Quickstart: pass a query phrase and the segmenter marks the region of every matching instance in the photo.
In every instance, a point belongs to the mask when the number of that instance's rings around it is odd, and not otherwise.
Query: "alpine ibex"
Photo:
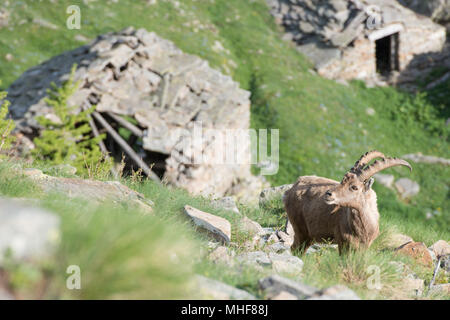
[[[340,183],[330,179],[314,176],[300,176],[294,186],[284,193],[283,199],[288,218],[295,232],[292,250],[301,249],[303,253],[314,242],[320,242],[331,240],[338,245],[340,255],[347,248],[368,248],[379,234],[379,216],[376,193],[371,188],[374,181],[372,176],[378,172],[387,168],[400,165],[405,166],[412,170],[410,164],[403,160],[395,158],[386,158],[381,152],[372,151],[364,154],[344,176]],[[383,158],[376,161],[368,167],[369,162],[376,158]]]

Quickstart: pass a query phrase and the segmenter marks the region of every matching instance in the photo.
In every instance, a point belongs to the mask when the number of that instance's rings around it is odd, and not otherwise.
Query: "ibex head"
[[[374,180],[372,176],[380,171],[391,167],[400,165],[405,166],[412,170],[411,164],[401,159],[393,158],[387,158],[381,153],[377,151],[371,151],[364,154],[344,176],[340,184],[326,192],[325,197],[325,202],[330,205],[345,206],[350,206],[356,203],[363,203],[368,191],[371,190]],[[383,159],[375,161],[372,165],[368,166],[366,165],[372,160],[380,157]]]

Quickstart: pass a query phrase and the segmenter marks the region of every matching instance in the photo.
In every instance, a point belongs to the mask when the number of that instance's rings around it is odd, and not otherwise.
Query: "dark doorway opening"
[[[398,55],[399,47],[399,34],[397,33],[392,34],[392,35],[376,40],[376,66],[377,72],[383,75],[389,74],[390,72],[399,70],[399,53]]]

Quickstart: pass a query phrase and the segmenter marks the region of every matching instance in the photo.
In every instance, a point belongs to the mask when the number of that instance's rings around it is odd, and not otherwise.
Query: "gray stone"
[[[278,275],[272,275],[259,281],[260,288],[264,291],[266,295],[270,295],[273,296],[282,292],[286,292],[292,295],[301,300],[306,299],[318,294],[319,290],[315,288],[283,277]]]
[[[448,256],[444,257],[441,261],[441,266],[440,266],[445,272],[450,274],[450,256]]]
[[[134,118],[143,131],[142,144],[134,147],[139,147],[144,161],[149,165],[155,162],[154,153],[162,153],[165,160],[156,159],[156,164],[164,170],[164,180],[173,185],[186,189],[192,194],[218,197],[239,193],[244,198],[247,194],[257,192],[262,189],[262,184],[248,184],[248,180],[257,181],[250,173],[250,164],[240,163],[216,166],[224,161],[216,151],[219,146],[213,143],[214,139],[203,134],[203,143],[193,143],[192,139],[201,121],[203,133],[207,130],[216,129],[223,134],[234,128],[238,132],[248,129],[250,122],[250,93],[239,88],[239,84],[208,65],[207,61],[195,56],[184,53],[171,42],[143,29],[136,30],[130,27],[120,31],[101,35],[85,46],[66,52],[24,72],[8,89],[8,98],[11,102],[10,111],[17,124],[17,130],[31,139],[42,130],[35,118],[42,116],[54,117],[54,112],[44,99],[53,81],[58,87],[68,78],[72,65],[78,64],[74,79],[80,82],[79,88],[69,100],[68,105],[88,108],[94,106],[98,112],[109,112]],[[238,141],[244,145],[249,141],[249,137],[241,135]],[[249,149],[239,148],[243,155],[248,155]],[[121,156],[122,150],[116,150],[116,155]],[[200,160],[196,155],[206,156]]]
[[[261,235],[262,236],[267,236],[267,237],[274,233],[275,233],[275,229],[268,227],[264,228],[262,228],[263,232]]]
[[[293,233],[290,235],[282,231],[277,231],[277,235],[280,240],[287,246],[290,247],[293,243],[294,238],[294,234]]]
[[[397,190],[402,198],[409,198],[414,196],[418,194],[420,190],[420,187],[418,183],[411,180],[407,178],[401,178],[395,182],[395,186]]]
[[[213,206],[214,206],[217,208],[222,208],[227,210],[232,211],[238,214],[240,213],[235,201],[233,197],[221,197],[223,198],[216,199],[212,201]]]
[[[269,251],[277,253],[285,254],[290,252],[290,246],[287,245],[281,242],[277,242],[277,243],[272,244],[267,247]]]
[[[301,273],[304,264],[302,260],[298,257],[287,254],[279,254],[271,252],[269,254],[269,258],[271,261],[273,270],[278,273],[284,273],[288,274],[297,275]]]
[[[389,174],[384,174],[378,173],[374,175],[375,181],[379,183],[388,188],[391,188],[393,183],[394,183],[394,176]]]
[[[8,11],[4,8],[0,8],[0,28],[5,27],[7,27],[9,23],[9,19],[10,15],[9,11]]]
[[[284,193],[285,192],[291,188],[292,188],[293,184],[288,184],[286,185],[282,185],[282,186],[266,188],[267,189],[262,190],[259,196],[259,204],[260,208],[264,208],[266,204],[272,201],[281,199]]]
[[[42,27],[54,30],[57,30],[58,28],[59,27],[55,25],[44,19],[40,18],[34,18],[33,21],[33,23],[38,25]]]
[[[429,17],[438,22],[444,24],[450,21],[450,0],[429,0],[425,1],[421,0],[397,0],[407,7],[408,7],[416,12]]]
[[[265,238],[265,240],[267,244],[271,244],[279,242],[279,239],[277,235],[275,234],[277,233],[273,233],[269,235],[269,238],[268,236],[266,240]]]
[[[54,177],[43,174],[41,170],[30,168],[24,170],[23,173],[36,183],[45,193],[62,193],[72,198],[86,198],[94,201],[101,202],[111,201],[114,203],[127,202],[148,213],[152,211],[153,202],[141,194],[123,185],[117,181],[110,181],[106,182],[75,178],[70,178]]]
[[[318,70],[325,68],[334,61],[341,59],[342,54],[340,50],[336,48],[324,46],[316,42],[311,42],[297,47],[298,51],[302,53],[308,57],[314,64]]]
[[[261,266],[266,267],[271,266],[272,263],[268,256],[265,252],[261,251],[255,251],[253,252],[249,252],[241,254],[237,256],[237,261],[243,264],[245,264],[255,266]]]
[[[0,287],[0,300],[14,300],[14,296],[6,290],[4,288]]]
[[[306,250],[305,254],[310,255],[308,254],[313,254],[319,252],[319,250],[312,247],[310,247]]]
[[[255,297],[249,293],[243,290],[233,287],[222,282],[207,278],[203,276],[197,275],[195,278],[196,285],[195,283],[196,289],[195,294],[199,294],[201,299],[227,300],[255,300]]]
[[[13,260],[24,261],[43,259],[51,256],[59,243],[60,237],[60,218],[54,214],[38,208],[22,205],[16,201],[12,201],[0,198],[0,265],[4,262],[5,256],[10,254]]]
[[[260,235],[264,234],[264,231],[260,224],[244,216],[240,221],[240,226],[241,230],[250,234],[255,235]]]
[[[188,205],[184,205],[184,213],[189,216],[197,227],[204,231],[215,239],[223,243],[229,244],[231,237],[231,226],[230,222],[225,219],[199,210]]]
[[[435,23],[430,19],[418,15],[396,2],[391,0],[347,1],[343,0],[317,1],[266,0],[271,13],[275,18],[275,22],[283,26],[285,33],[282,39],[291,40],[296,44],[297,50],[308,57],[314,65],[319,75],[333,79],[350,80],[355,78],[365,80],[368,85],[385,85],[385,81],[378,81],[375,53],[375,40],[396,32],[399,25],[401,25],[400,38],[403,44],[399,50],[399,65],[401,76],[392,71],[387,79],[390,83],[395,84],[411,83],[416,77],[408,76],[409,70],[419,70],[419,74],[423,76],[420,70],[411,65],[421,54],[427,60],[431,52],[438,52],[442,50],[446,41],[445,28]],[[398,0],[405,2],[413,2],[408,6],[413,9],[420,8],[436,21],[445,21],[446,17],[450,16],[449,0],[432,0],[428,1],[412,0]],[[444,64],[425,62],[431,69]]]
[[[208,259],[214,263],[222,263],[230,265],[232,264],[232,254],[229,253],[229,249],[228,248],[223,246],[220,246],[215,249],[208,255]]]
[[[423,155],[419,153],[415,154],[407,154],[402,156],[402,159],[409,160],[418,163],[434,164],[438,164],[446,166],[450,166],[450,159],[447,159],[434,156]]]
[[[292,240],[295,234],[293,227],[289,220],[290,219],[286,219],[285,230],[285,232],[290,238],[291,236]]]
[[[393,249],[395,249],[405,244],[413,241],[414,240],[410,237],[406,235],[399,233],[396,233],[389,235],[386,243],[386,248]]]
[[[444,294],[449,295],[450,293],[450,283],[445,283],[447,284],[442,284],[434,285],[430,288],[430,292],[428,293],[435,294]]]

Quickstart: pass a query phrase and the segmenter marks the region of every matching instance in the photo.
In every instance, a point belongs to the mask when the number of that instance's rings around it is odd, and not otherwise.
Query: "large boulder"
[[[231,241],[231,225],[229,221],[221,217],[216,216],[202,211],[192,207],[187,204],[184,208],[185,214],[190,217],[195,225],[201,230],[205,232],[216,240],[222,243],[227,244]]]
[[[39,116],[53,117],[53,109],[44,101],[52,82],[59,86],[68,79],[73,64],[77,64],[74,80],[79,82],[78,90],[68,99],[69,106],[88,108],[93,106],[109,121],[114,121],[110,114],[131,117],[137,124],[142,134],[142,144],[135,143],[140,150],[139,155],[149,165],[153,163],[165,180],[174,185],[185,188],[195,194],[211,194],[223,197],[238,177],[244,179],[250,176],[250,137],[247,132],[250,120],[250,93],[239,88],[239,84],[208,65],[207,61],[183,52],[171,42],[143,29],[136,30],[130,27],[122,31],[101,35],[89,44],[64,53],[28,70],[9,87],[7,99],[11,102],[10,111],[20,131],[31,137],[36,136],[41,129],[36,119]],[[234,147],[239,143],[238,161],[227,162],[222,151]],[[218,139],[231,132],[235,139]]]
[[[439,23],[445,24],[450,22],[450,0],[398,0],[402,4],[420,14],[427,16],[431,18],[435,21]]]
[[[196,289],[195,292],[202,299],[227,300],[255,300],[256,297],[245,291],[231,286],[219,281],[207,278],[203,276],[197,275],[195,279],[195,285]]]

